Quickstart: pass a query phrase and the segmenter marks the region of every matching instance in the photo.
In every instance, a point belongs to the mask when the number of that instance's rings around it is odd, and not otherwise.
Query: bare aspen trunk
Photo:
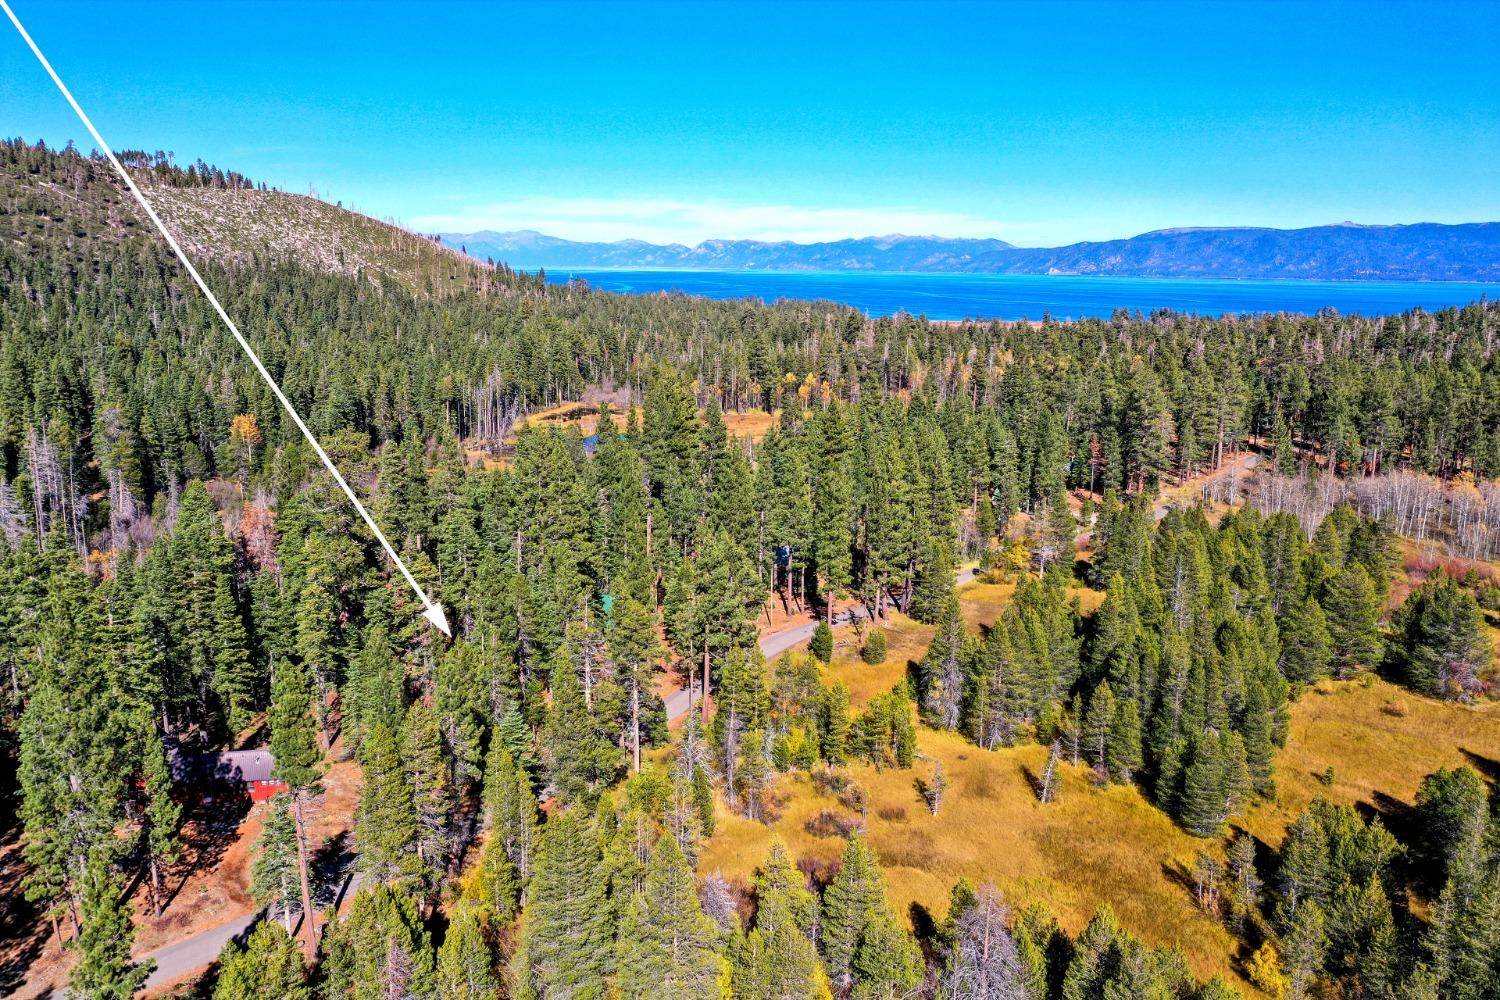
[[[154,915],[159,918],[162,913],[162,884],[160,866],[160,860],[153,855],[150,862],[151,897]]]
[[[710,669],[710,652],[707,643],[705,642],[703,654],[702,683],[700,710],[702,720],[707,724],[708,718],[708,700]]]
[[[287,933],[288,937],[292,936],[293,930],[290,906],[287,905],[287,888],[283,874],[283,880],[281,888],[281,906],[283,926]]]
[[[317,940],[314,924],[315,917],[312,905],[306,844],[305,822],[303,811],[302,792],[293,793],[292,801],[296,836],[300,887],[306,948],[309,958],[315,953]]]
[[[639,773],[641,765],[640,716],[640,703],[639,682],[638,679],[632,681],[631,725],[632,729],[633,769],[635,773]]]

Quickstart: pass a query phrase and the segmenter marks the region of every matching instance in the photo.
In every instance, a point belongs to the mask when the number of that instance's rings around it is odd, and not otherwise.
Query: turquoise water
[[[547,271],[550,282],[581,278],[600,290],[627,293],[681,292],[718,299],[822,299],[845,303],[877,317],[903,312],[943,321],[967,318],[1040,319],[1049,312],[1054,318],[1107,317],[1119,309],[1147,312],[1163,308],[1209,316],[1231,313],[1286,312],[1313,313],[1326,308],[1368,315],[1402,312],[1419,306],[1430,310],[1500,297],[1500,285],[1448,282],[1355,282],[940,274],[873,272],[773,272],[654,270],[555,270]]]

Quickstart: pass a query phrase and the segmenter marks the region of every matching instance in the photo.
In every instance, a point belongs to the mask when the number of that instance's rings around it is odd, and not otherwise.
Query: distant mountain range
[[[1021,248],[999,240],[892,235],[807,244],[745,240],[709,240],[694,246],[653,244],[637,240],[602,243],[574,242],[531,231],[440,234],[444,243],[480,259],[490,259],[522,269],[666,268],[700,270],[818,271],[903,271],[924,272],[1346,280],[1500,280],[1500,222],[1460,224],[1362,225],[1347,223],[1290,230],[1262,228],[1184,228],[1161,230],[1126,239],[1079,243],[1057,248]]]

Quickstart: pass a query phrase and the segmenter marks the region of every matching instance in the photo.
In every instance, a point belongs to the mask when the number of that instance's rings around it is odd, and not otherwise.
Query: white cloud
[[[806,243],[894,233],[964,237],[1019,238],[1026,227],[964,213],[905,208],[815,208],[786,205],[741,205],[709,201],[700,202],[660,198],[569,198],[533,197],[469,207],[453,213],[424,215],[409,220],[413,228],[426,232],[456,232],[534,230],[570,240],[605,241],[635,238],[652,242],[693,244],[712,238],[787,240]]]

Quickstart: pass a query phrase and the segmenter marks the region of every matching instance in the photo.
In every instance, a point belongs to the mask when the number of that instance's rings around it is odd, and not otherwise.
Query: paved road
[[[191,936],[138,958],[155,960],[156,966],[143,987],[148,990],[175,981],[188,974],[202,969],[217,959],[227,942],[238,937],[254,925],[262,916],[263,911],[256,911]],[[337,904],[353,896],[361,880],[361,874],[355,871],[335,899]],[[65,992],[53,991],[52,997],[61,1000],[69,995]]]
[[[680,689],[668,695],[665,700],[666,709],[669,721],[674,721],[686,714],[694,702],[688,689]]]
[[[216,927],[210,928],[143,956],[137,956],[137,960],[148,959],[156,961],[156,967],[145,982],[144,989],[150,990],[176,980],[215,961],[228,941],[239,936],[259,920],[261,913],[257,911]],[[68,1000],[71,996],[70,990],[54,990],[46,995],[49,1000]]]
[[[259,920],[261,913],[257,911],[216,927],[203,931],[144,956],[156,961],[156,967],[146,981],[145,988],[150,989],[173,981],[216,960],[226,943],[244,932]]]

